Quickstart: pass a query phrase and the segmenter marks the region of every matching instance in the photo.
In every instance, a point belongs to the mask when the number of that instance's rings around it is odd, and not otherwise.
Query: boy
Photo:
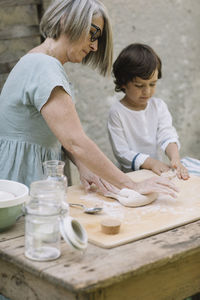
[[[127,172],[132,170],[147,169],[151,170],[159,175],[172,169],[176,169],[177,176],[185,180],[190,177],[187,170],[180,161],[179,150],[180,146],[177,133],[172,124],[172,118],[167,106],[163,100],[153,97],[155,91],[157,80],[161,78],[162,74],[161,68],[162,64],[160,59],[153,49],[147,45],[141,44],[131,44],[120,53],[113,66],[113,72],[115,79],[115,89],[117,92],[121,91],[125,94],[123,98],[112,106],[110,110],[108,122],[108,129],[113,151],[123,171]],[[170,165],[162,162],[159,153],[160,148],[168,157],[170,161]]]

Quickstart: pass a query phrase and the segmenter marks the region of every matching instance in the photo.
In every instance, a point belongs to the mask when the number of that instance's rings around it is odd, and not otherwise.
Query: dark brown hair
[[[132,81],[135,77],[139,77],[143,79],[150,79],[157,68],[158,72],[158,80],[162,77],[161,67],[162,69],[162,63],[160,59],[153,49],[149,46],[144,44],[134,43],[136,44],[131,44],[122,50],[113,65],[113,71],[115,87],[115,92],[124,91],[122,86],[127,84],[127,83]]]

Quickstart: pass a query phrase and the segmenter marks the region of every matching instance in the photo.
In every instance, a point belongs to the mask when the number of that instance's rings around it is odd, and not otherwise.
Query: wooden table
[[[8,297],[13,300],[21,300],[25,299],[32,300],[69,300],[73,299],[80,300],[86,299],[133,300],[157,300],[168,299],[181,300],[190,295],[200,292],[200,221],[195,222],[148,238],[111,249],[105,249],[89,244],[87,251],[82,258],[75,257],[66,244],[62,241],[62,254],[60,258],[54,261],[48,262],[36,262],[29,260],[24,257],[24,223],[22,219],[12,228],[6,232],[0,234],[0,293]]]

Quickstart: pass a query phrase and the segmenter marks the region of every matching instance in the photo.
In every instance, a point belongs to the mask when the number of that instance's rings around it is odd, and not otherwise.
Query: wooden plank
[[[55,299],[59,300],[70,299],[120,300],[139,299],[152,300],[156,299],[163,300],[169,300],[173,299],[180,300],[190,295],[200,291],[200,239],[198,235],[198,229],[200,226],[200,221],[169,232],[131,244],[109,250],[101,249],[90,244],[87,252],[81,261],[76,261],[68,252],[64,252],[65,246],[61,248],[63,253],[60,259],[50,262],[36,262],[28,260],[23,256],[23,238],[17,238],[15,244],[13,241],[0,243],[0,266],[0,292],[14,300],[33,299],[51,300]]]
[[[133,243],[111,249],[104,249],[89,245],[85,254],[80,260],[76,260],[72,253],[69,252],[66,244],[62,242],[62,254],[59,259],[51,262],[36,262],[28,260],[24,256],[24,241],[22,236],[15,239],[0,242],[0,278],[6,281],[0,281],[0,292],[14,300],[17,299],[23,300],[29,286],[30,292],[30,299],[46,299],[44,295],[45,291],[49,291],[49,300],[58,299],[81,299],[79,296],[83,299],[97,299],[112,300],[122,299],[129,300],[128,296],[138,295],[134,299],[148,299],[146,300],[158,299],[163,300],[174,299],[178,300],[200,291],[200,239],[199,235],[200,221],[194,223]],[[123,298],[124,291],[126,291]]]
[[[17,6],[27,5],[34,4],[41,4],[42,2],[42,0],[0,0],[0,6],[2,7]]]
[[[25,248],[24,250],[25,242],[24,235],[20,236],[20,232],[18,230],[18,235],[17,233],[15,238],[14,235],[8,235],[8,240],[1,239],[0,244],[0,259],[10,262],[12,261],[14,264],[25,270],[38,276],[39,276],[47,269],[55,267],[59,264],[66,266],[67,263],[76,263],[77,260],[80,261],[80,256],[77,256],[77,253],[73,250],[62,240],[61,243],[61,249],[62,255],[59,259],[46,262],[38,261],[31,260],[26,258],[24,254]],[[47,274],[46,278],[50,279],[55,276],[48,276]],[[52,281],[53,282],[55,281],[55,277]]]
[[[138,299],[153,300],[157,299],[162,300],[182,300],[200,291],[200,251],[197,256],[190,255],[174,263],[170,262],[170,263],[164,266],[157,269],[153,269],[148,272],[141,275],[134,276],[126,281],[122,282],[110,287],[103,290],[103,299],[115,300],[120,299],[126,300],[133,299]]]
[[[200,279],[200,263],[199,259],[200,247],[200,239],[199,235],[200,221],[164,233],[133,243],[111,249],[104,249],[89,244],[87,251],[80,259],[70,252],[68,247],[63,241],[61,256],[58,260],[50,262],[43,262],[43,263],[31,261],[24,257],[23,241],[23,237],[8,241],[0,242],[0,258],[9,261],[9,260],[22,269],[44,277],[49,281],[60,286],[66,287],[70,290],[77,291],[93,292],[100,288],[105,288],[118,283],[132,277],[147,273],[154,269],[164,269],[169,264],[175,264],[181,261],[181,263],[191,255],[193,255],[197,258],[196,263],[198,276]],[[194,292],[196,294],[196,284]]]
[[[73,289],[92,291],[97,290],[97,288],[105,288],[121,281],[127,280],[133,276],[139,276],[147,273],[154,269],[157,270],[161,268],[165,269],[168,264],[175,264],[179,261],[183,262],[185,257],[186,258],[194,254],[199,260],[200,248],[200,238],[198,232],[200,225],[200,221],[196,223],[187,225],[180,228],[139,241],[122,246],[110,249],[106,249],[100,248],[90,245],[82,260],[78,263],[72,262],[67,262],[67,254],[63,251],[62,259],[58,260],[58,264],[43,271],[43,273],[51,279],[53,274],[56,274],[56,282],[61,285],[66,285],[66,279]],[[197,270],[195,271],[198,276],[197,276],[200,280],[200,261],[196,260],[196,264]],[[68,267],[64,268],[63,267],[67,263]],[[76,274],[80,274],[77,278]],[[194,291],[196,294],[196,286]]]
[[[42,2],[41,4],[37,5],[37,13],[39,24],[44,13],[44,7]]]
[[[8,241],[14,239],[18,237],[20,237],[24,236],[24,217],[22,217],[11,227],[7,230],[3,232],[0,233],[0,242],[7,241],[7,243],[9,243]]]
[[[12,264],[5,262],[1,262],[0,277],[1,275],[0,286],[0,292],[6,296],[14,300],[23,300],[27,299],[32,300],[38,299],[39,300],[87,300],[91,299],[100,300],[121,300],[138,299],[153,300],[157,299],[162,300],[169,300],[173,299],[180,300],[191,295],[191,293],[198,292],[200,285],[197,269],[199,266],[198,262],[200,257],[197,257],[197,266],[195,268],[196,258],[191,255],[180,262],[159,268],[159,270],[151,270],[145,274],[138,275],[129,279],[111,286],[104,289],[100,288],[94,292],[85,293],[84,291],[74,293],[63,287],[58,286],[47,281],[43,278],[36,276],[18,268]]]
[[[6,40],[19,38],[30,37],[38,36],[40,35],[39,30],[39,25],[33,25],[29,26],[21,25],[16,25],[14,26],[8,27],[2,30],[0,30],[0,40]]]
[[[0,93],[6,80],[9,74],[3,73],[5,74],[0,74]]]
[[[51,1],[52,0],[43,0],[43,6],[45,10],[46,10],[49,5],[50,5]]]
[[[1,74],[5,73],[9,73],[17,62],[17,59],[16,61],[10,62],[0,63],[0,72]]]
[[[24,252],[24,235],[20,236],[9,240],[4,242],[5,241],[1,241],[0,254],[1,259],[4,259],[10,261],[15,261],[15,259],[13,260],[10,255],[12,254],[15,258],[18,256],[23,254]]]
[[[71,292],[64,288],[54,285],[42,278],[38,276],[34,276],[34,275],[21,269],[10,263],[1,261],[0,276],[1,280],[0,281],[0,293],[8,297],[13,300],[27,300],[25,299],[34,300],[78,300],[87,300],[89,296],[79,295],[81,294]]]
[[[40,37],[38,36],[34,36],[36,37],[26,37],[18,39],[6,40],[2,41],[0,44],[0,63],[7,63],[5,62],[11,63],[17,60],[18,60],[31,49],[35,47],[40,44]]]
[[[17,39],[5,40],[0,43],[0,90],[1,90],[10,72],[17,61],[31,49],[35,47],[41,43],[40,38],[40,36],[37,36],[33,37],[26,37]]]
[[[13,6],[2,8],[4,9],[0,9],[0,21],[1,19],[0,26],[0,30],[5,30],[3,29],[9,28],[13,29],[15,26],[19,26],[19,25],[23,26],[27,26],[38,25],[39,21],[38,20],[38,14],[37,9],[39,5],[31,5],[27,6],[19,6],[11,7]]]

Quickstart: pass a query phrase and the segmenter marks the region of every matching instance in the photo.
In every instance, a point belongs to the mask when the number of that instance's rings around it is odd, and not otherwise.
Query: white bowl
[[[16,220],[22,213],[22,207],[23,203],[27,201],[29,192],[29,188],[25,185],[15,181],[7,180],[0,180],[0,228],[0,232],[3,231],[8,228],[14,224],[15,224]]]

